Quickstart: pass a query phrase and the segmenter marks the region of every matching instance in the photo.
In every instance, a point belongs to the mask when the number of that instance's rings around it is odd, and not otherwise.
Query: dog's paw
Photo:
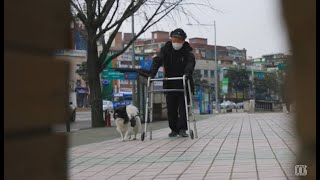
[[[138,140],[135,138],[133,138],[133,140]]]

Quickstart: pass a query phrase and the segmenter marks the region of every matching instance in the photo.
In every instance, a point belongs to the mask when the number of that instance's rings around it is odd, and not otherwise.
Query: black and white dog
[[[129,106],[125,106],[117,108],[114,109],[114,113],[113,115],[117,129],[118,132],[120,133],[122,141],[124,141],[130,139],[131,139],[131,134],[134,134],[134,136],[133,140],[135,140],[138,132],[140,132],[141,128],[141,121],[139,116],[139,112],[138,108],[133,105],[127,105]]]

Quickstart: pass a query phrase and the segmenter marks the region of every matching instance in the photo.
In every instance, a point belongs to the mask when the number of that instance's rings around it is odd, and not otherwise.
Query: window
[[[210,73],[210,77],[213,78],[214,78],[214,70],[211,70]]]
[[[206,77],[207,79],[208,75],[208,70],[204,70],[204,77]]]
[[[200,52],[202,57],[205,57],[205,50],[201,50]]]

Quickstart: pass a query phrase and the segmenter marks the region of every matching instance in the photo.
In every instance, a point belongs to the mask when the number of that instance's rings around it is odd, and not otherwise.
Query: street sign
[[[137,78],[137,73],[133,72],[128,72],[124,73],[124,79],[129,80],[136,80]]]
[[[124,74],[120,72],[110,69],[104,71],[104,75],[102,77],[103,79],[114,80],[118,79],[123,80],[124,78]]]

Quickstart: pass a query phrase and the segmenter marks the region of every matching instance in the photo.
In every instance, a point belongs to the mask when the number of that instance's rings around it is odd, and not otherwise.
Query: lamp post
[[[188,23],[187,25],[191,25],[192,27],[192,25],[205,26],[214,26],[214,31],[215,47],[215,70],[214,75],[215,79],[214,77],[215,83],[214,82],[215,86],[215,101],[216,113],[218,113],[220,109],[219,107],[218,90],[218,72],[217,61],[217,57],[216,40],[216,22],[215,20],[213,24],[192,24]]]

